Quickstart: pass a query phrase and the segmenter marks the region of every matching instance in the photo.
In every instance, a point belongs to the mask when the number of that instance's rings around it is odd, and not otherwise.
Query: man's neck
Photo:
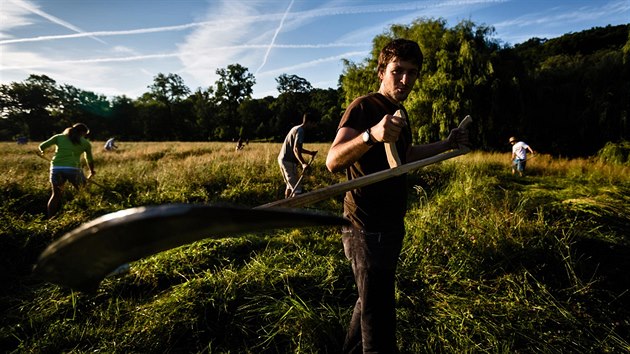
[[[397,106],[402,106],[402,102],[397,101],[396,99],[390,96],[385,93],[380,89],[377,92],[386,98],[391,102]]]
[[[392,97],[389,96],[385,94],[379,90],[379,91],[376,92],[380,94],[380,95],[384,97],[390,102],[397,106],[402,106],[402,102],[399,102]]]

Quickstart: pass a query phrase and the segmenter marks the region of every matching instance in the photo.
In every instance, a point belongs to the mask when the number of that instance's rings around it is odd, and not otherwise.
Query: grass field
[[[101,142],[95,142],[96,184],[80,191],[66,188],[61,213],[53,220],[44,219],[49,194],[48,163],[34,154],[37,144],[0,143],[4,155],[0,163],[0,344],[2,351],[20,353],[96,352],[119,353],[338,353],[356,297],[350,266],[343,253],[337,228],[286,229],[201,241],[131,263],[130,272],[104,279],[96,294],[82,293],[39,281],[30,272],[40,252],[51,242],[76,227],[103,214],[135,206],[171,203],[228,203],[252,207],[282,198],[284,188],[276,160],[279,144],[251,143],[237,153],[232,143],[122,143],[118,152],[100,152]],[[587,159],[559,159],[543,154],[530,161],[525,178],[511,176],[508,155],[476,152],[410,173],[410,201],[405,242],[397,276],[398,341],[402,353],[525,353],[630,352],[630,167]],[[327,173],[324,164],[328,144],[312,144],[320,153],[304,183],[306,190],[319,189],[345,179],[344,175]],[[341,214],[341,196],[309,207]]]

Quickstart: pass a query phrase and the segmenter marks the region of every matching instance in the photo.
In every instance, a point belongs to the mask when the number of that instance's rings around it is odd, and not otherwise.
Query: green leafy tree
[[[2,118],[12,122],[11,124],[6,124],[5,127],[11,127],[18,130],[14,132],[15,134],[24,135],[34,140],[42,140],[47,138],[57,130],[57,125],[53,113],[62,108],[59,98],[59,88],[53,79],[45,75],[30,75],[23,83],[15,82],[8,85],[1,85],[2,93],[0,97],[2,105]]]
[[[266,138],[271,135],[269,129],[273,114],[272,110],[270,108],[275,100],[272,96],[268,96],[262,99],[247,99],[242,102],[238,108],[238,112],[241,119],[239,128],[239,136],[244,139],[257,138]]]
[[[95,139],[103,139],[109,134],[106,117],[111,116],[111,108],[110,103],[104,95],[99,95],[93,92],[83,90],[67,84],[61,86],[59,93],[59,98],[61,103],[60,107],[52,112],[56,119],[58,129],[60,130],[77,122],[81,122],[87,124],[91,131],[90,138]]]
[[[491,53],[497,46],[486,39],[493,31],[492,27],[476,27],[471,21],[463,21],[451,29],[446,28],[445,22],[441,21],[416,21],[409,27],[393,27],[392,32],[395,37],[411,38],[419,43],[424,55],[424,63],[418,83],[405,104],[417,130],[415,136],[419,142],[427,142],[444,139],[452,128],[456,126],[465,115],[470,114],[477,118],[475,128],[483,127],[482,119],[487,116],[487,107],[481,106],[482,98],[489,90],[493,69],[491,61]]]
[[[296,75],[291,75],[283,74],[275,79],[278,84],[277,89],[280,94],[287,93],[306,93],[310,92],[313,88],[309,81],[303,78]]]
[[[218,100],[218,104],[234,103],[239,104],[244,100],[251,97],[253,90],[253,86],[256,82],[253,74],[249,73],[248,69],[239,64],[230,64],[226,69],[221,68],[216,70],[216,74],[220,76],[216,83],[216,88],[215,95]]]
[[[473,103],[488,90],[493,68],[490,60],[492,51],[496,48],[495,44],[486,39],[494,30],[488,27],[478,26],[469,21],[463,21],[452,29],[447,28],[444,20],[418,19],[408,26],[394,25],[385,33],[376,37],[373,41],[371,56],[360,65],[348,62],[344,62],[344,72],[341,80],[347,104],[357,97],[378,90],[377,65],[379,51],[389,41],[396,38],[404,38],[416,41],[420,45],[424,58],[423,66],[417,83],[405,104],[414,127],[414,139],[420,142],[427,142],[445,138],[450,130],[466,115],[485,116],[484,107],[478,107]]]
[[[0,85],[0,140],[10,140],[19,137],[28,137],[28,126],[25,120],[25,115],[21,114],[22,111],[21,104],[15,92],[15,83],[5,84]]]
[[[310,93],[294,92],[286,92],[279,95],[276,100],[272,103],[271,108],[273,112],[272,127],[271,131],[277,141],[283,139],[292,126],[296,125],[301,123],[303,114],[309,111],[310,101]]]
[[[142,95],[137,101],[135,106],[138,111],[138,117],[142,122],[144,138],[150,140],[187,140],[186,126],[190,124],[186,123],[187,115],[190,110],[184,100],[190,93],[189,89],[184,83],[181,77],[176,74],[171,74],[165,75],[161,73],[154,77],[153,84],[148,86],[150,91]]]
[[[215,84],[216,86],[215,96],[218,107],[217,126],[214,131],[214,137],[218,139],[223,140],[234,138],[238,135],[236,128],[238,125],[238,106],[246,99],[250,99],[253,92],[253,87],[256,82],[253,74],[249,73],[248,69],[239,64],[232,64],[225,68],[216,69],[216,73],[219,77]]]
[[[137,110],[132,99],[123,95],[114,97],[111,104],[111,109],[112,113],[107,120],[107,136],[114,136],[119,139],[130,140],[142,140],[142,127],[139,119]]]
[[[150,93],[145,93],[134,102],[134,106],[138,114],[139,125],[141,128],[143,140],[158,141],[171,139],[173,129],[171,119],[170,121],[171,111],[170,106],[166,102],[154,99],[153,95]]]
[[[342,60],[344,68],[341,76],[340,81],[344,94],[344,99],[343,106],[346,107],[356,98],[372,92],[376,92],[379,87],[379,81],[377,75],[377,61],[373,58],[365,60],[362,64],[358,64],[345,59]]]
[[[310,110],[316,113],[319,118],[317,129],[310,134],[316,141],[333,141],[340,118],[343,115],[341,90],[329,88],[330,89],[313,89],[310,93]]]
[[[187,99],[191,106],[194,121],[195,131],[193,135],[195,140],[208,140],[212,139],[212,133],[215,129],[217,125],[216,120],[217,105],[213,87],[210,87],[204,90],[199,88],[191,95]]]
[[[180,101],[187,97],[190,93],[190,89],[185,84],[183,80],[179,75],[170,73],[167,75],[160,73],[154,77],[153,84],[149,86],[150,92],[155,99],[158,100],[171,103]]]
[[[630,25],[619,25],[573,33],[549,40],[532,39],[512,48],[505,48],[499,53],[497,81],[493,83],[492,95],[493,111],[512,132],[524,137],[541,151],[547,151],[567,156],[591,156],[609,141],[614,142],[627,139],[630,134],[628,119],[630,108],[627,98],[630,94],[630,66],[625,59],[624,49],[629,45]]]

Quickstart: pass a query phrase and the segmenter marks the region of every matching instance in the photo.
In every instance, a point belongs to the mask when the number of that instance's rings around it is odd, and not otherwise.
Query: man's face
[[[417,65],[411,62],[400,60],[396,58],[389,63],[383,71],[379,72],[379,78],[381,81],[379,92],[398,103],[402,102],[407,98],[415,83],[419,74],[419,69]]]

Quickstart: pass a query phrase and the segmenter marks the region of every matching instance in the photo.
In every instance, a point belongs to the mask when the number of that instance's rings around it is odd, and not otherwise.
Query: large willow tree
[[[467,114],[473,115],[477,122],[487,115],[488,109],[480,98],[487,94],[493,70],[490,60],[491,55],[498,46],[487,38],[495,31],[492,27],[476,26],[472,21],[463,21],[453,28],[447,28],[445,20],[417,19],[409,25],[394,25],[386,32],[374,38],[370,57],[359,64],[348,61],[344,61],[344,70],[341,80],[347,106],[356,97],[378,90],[379,83],[376,70],[379,51],[389,41],[396,38],[404,38],[417,41],[424,55],[423,66],[417,83],[405,104],[414,128],[414,140],[418,143],[428,142],[445,138],[450,130]]]

